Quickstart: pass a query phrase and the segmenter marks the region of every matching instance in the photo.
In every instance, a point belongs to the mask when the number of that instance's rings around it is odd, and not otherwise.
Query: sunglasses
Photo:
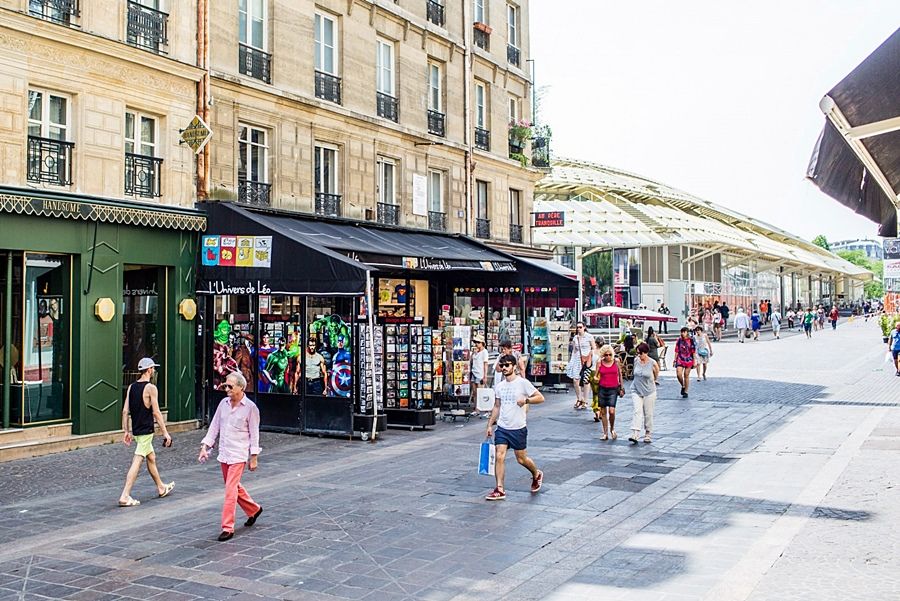
[[[601,355],[604,357],[610,357],[614,355],[611,353],[605,353]]]
[[[224,384],[223,387],[226,390],[231,390],[235,388],[237,388],[237,386],[230,384]]]
[[[506,364],[499,365],[501,369],[505,369],[509,368],[511,369],[515,367],[515,365],[513,364],[506,363]]]

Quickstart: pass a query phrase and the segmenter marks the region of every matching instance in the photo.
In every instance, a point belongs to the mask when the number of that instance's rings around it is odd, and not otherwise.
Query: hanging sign
[[[202,237],[202,265],[207,266],[232,267],[271,268],[272,236],[207,235]]]
[[[212,131],[200,116],[196,115],[186,128],[180,131],[182,141],[188,145],[195,154],[199,154],[212,136]]]
[[[533,213],[534,217],[534,227],[565,227],[565,213],[561,211],[554,211],[552,212],[537,212]]]

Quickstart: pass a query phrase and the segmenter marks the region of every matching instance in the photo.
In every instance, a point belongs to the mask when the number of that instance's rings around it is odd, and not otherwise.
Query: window
[[[442,65],[433,62],[428,64],[428,84],[429,88],[428,103],[428,109],[442,114]]]
[[[125,194],[150,198],[161,196],[161,168],[162,160],[157,158],[157,119],[133,111],[125,111]]]
[[[128,0],[127,37],[129,44],[148,50],[159,53],[161,49],[167,42],[167,23],[168,15],[160,10],[160,0]]]
[[[29,90],[28,119],[27,181],[67,186],[72,183],[72,153],[75,144],[68,141],[69,129],[69,99],[63,96],[40,90]]]
[[[519,47],[518,8],[510,3],[507,7],[508,33],[508,44],[513,47],[517,48]]]
[[[376,65],[377,71],[376,78],[377,92],[389,95],[394,97],[394,47],[392,43],[384,40],[379,39],[376,43]]]
[[[483,129],[487,129],[487,101],[486,86],[481,83],[476,83],[475,88],[476,121],[476,126]]]
[[[156,119],[131,111],[127,111],[125,115],[125,152],[152,157],[156,157],[157,137],[157,132]]]
[[[29,11],[31,15],[61,24],[70,25],[72,18],[80,15],[78,4],[78,0],[28,0]]]
[[[383,157],[378,159],[378,197],[380,203],[385,204],[396,205],[395,178],[395,160]]]
[[[261,50],[266,50],[266,4],[265,0],[239,0],[239,43]]]
[[[488,219],[488,182],[481,180],[476,180],[476,218],[485,220]]]
[[[510,223],[520,225],[521,223],[521,191],[514,189],[509,189],[509,209]]]
[[[69,123],[68,112],[68,99],[63,96],[42,91],[33,90],[29,92],[29,112],[28,135],[56,140],[67,140]]]
[[[429,170],[428,195],[429,211],[439,213],[443,212],[443,172],[439,170]]]
[[[338,75],[337,44],[337,25],[335,19],[329,16],[317,13],[315,16],[315,69],[321,72],[332,75]]]
[[[487,0],[473,0],[474,4],[474,22],[487,23],[486,14],[487,16],[486,5]]]
[[[508,119],[509,123],[516,123],[519,119],[519,107],[520,103],[518,98],[514,97],[509,97],[509,112]]]
[[[341,212],[340,180],[338,176],[339,160],[339,153],[336,147],[321,145],[316,145],[314,154],[315,204],[315,212],[320,215],[333,216],[340,216]]]
[[[242,124],[239,128],[239,157],[238,180],[266,183],[268,179],[267,174],[267,132],[259,128]]]

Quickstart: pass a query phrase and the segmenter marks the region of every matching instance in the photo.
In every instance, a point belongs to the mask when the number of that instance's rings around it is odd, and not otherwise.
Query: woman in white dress
[[[577,322],[576,327],[576,332],[572,339],[570,359],[566,371],[566,375],[573,380],[576,396],[575,409],[587,409],[587,398],[591,391],[589,383],[590,371],[593,364],[593,352],[596,346],[593,336],[587,332],[583,322]]]

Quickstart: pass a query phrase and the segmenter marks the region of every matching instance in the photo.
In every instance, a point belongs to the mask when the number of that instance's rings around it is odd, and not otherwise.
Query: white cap
[[[152,367],[159,367],[159,364],[155,363],[154,360],[148,357],[140,359],[137,366],[139,371],[144,371]]]

